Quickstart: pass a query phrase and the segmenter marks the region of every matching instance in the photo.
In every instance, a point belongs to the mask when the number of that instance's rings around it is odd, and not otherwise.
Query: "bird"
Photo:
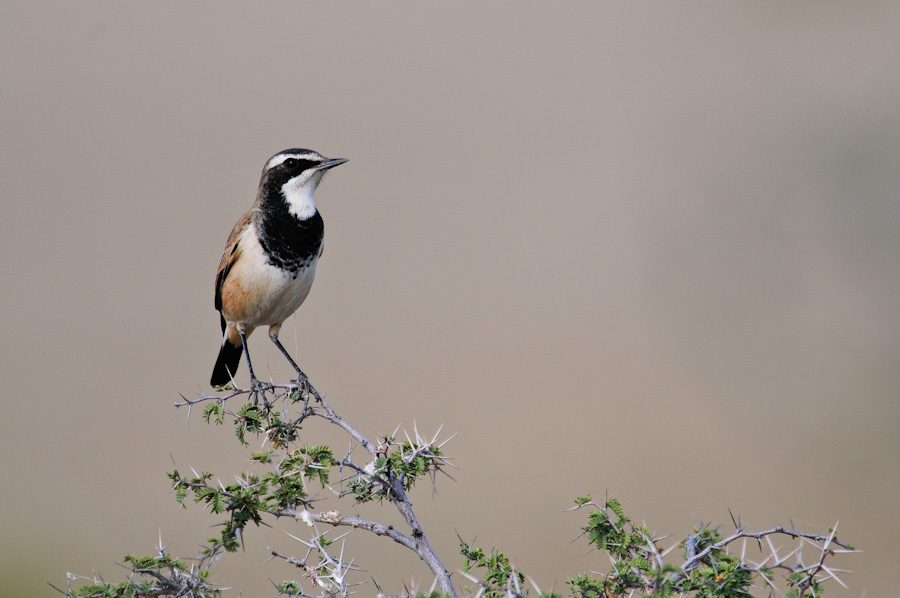
[[[212,387],[222,387],[232,383],[243,353],[246,358],[252,391],[260,388],[250,358],[247,339],[256,327],[267,326],[270,339],[296,370],[298,383],[308,391],[311,387],[306,376],[277,338],[283,322],[295,312],[308,296],[314,279],[317,263],[323,252],[324,224],[312,195],[327,171],[349,160],[342,158],[327,158],[315,151],[295,148],[276,153],[264,164],[255,203],[237,222],[229,236],[217,271],[215,283],[215,309],[219,312],[223,339],[210,381]]]

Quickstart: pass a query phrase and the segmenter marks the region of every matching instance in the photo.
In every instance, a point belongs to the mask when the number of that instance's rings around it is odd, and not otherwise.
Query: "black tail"
[[[210,382],[213,387],[220,386],[224,386],[232,382],[232,377],[236,372],[239,365],[242,354],[242,345],[234,345],[225,338],[222,344],[211,378]]]

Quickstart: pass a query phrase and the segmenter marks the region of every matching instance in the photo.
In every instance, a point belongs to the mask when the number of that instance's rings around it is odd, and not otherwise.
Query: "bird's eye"
[[[293,169],[297,167],[299,163],[298,159],[293,158],[289,158],[284,161],[284,165],[289,169]]]

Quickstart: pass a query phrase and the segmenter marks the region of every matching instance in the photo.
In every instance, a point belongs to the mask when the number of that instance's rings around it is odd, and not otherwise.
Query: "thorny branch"
[[[592,544],[609,551],[614,569],[604,577],[632,590],[654,593],[664,586],[692,590],[692,572],[702,566],[714,569],[726,559],[735,565],[735,570],[758,574],[775,593],[780,593],[770,573],[778,568],[788,573],[787,581],[799,597],[820,595],[819,584],[832,579],[845,588],[847,587],[837,574],[849,572],[825,565],[826,558],[839,554],[857,552],[853,547],[837,538],[837,523],[826,535],[804,532],[780,526],[758,531],[744,530],[739,520],[732,519],[736,531],[727,537],[720,536],[717,530],[702,526],[693,534],[661,551],[658,545],[664,538],[655,537],[645,527],[632,524],[622,513],[617,501],[608,499],[603,505],[587,498],[569,510],[576,510],[586,506],[595,508],[590,522],[580,535],[590,534]],[[631,567],[629,580],[625,583],[620,569],[616,572],[615,565],[623,560],[636,559],[653,564],[645,569]],[[799,540],[801,544],[782,557],[771,539],[777,535]],[[664,559],[678,547],[684,548],[684,559],[674,567],[666,567]],[[747,557],[747,540],[755,540],[763,557],[761,561],[755,562]],[[817,555],[811,562],[803,559],[803,546],[812,546]],[[738,540],[743,540],[739,558],[729,551]],[[609,541],[619,544],[612,550],[607,547]],[[619,542],[624,538],[637,538],[632,542]],[[599,512],[605,513],[605,517],[594,517]],[[506,596],[519,596],[507,590]],[[617,549],[621,552],[613,558],[613,552]]]
[[[263,400],[264,408],[269,409],[280,401],[285,405],[281,413],[288,429],[295,429],[308,418],[319,417],[343,429],[372,459],[372,466],[361,467],[348,458],[340,461],[340,465],[349,467],[360,475],[381,486],[385,496],[398,510],[409,529],[409,534],[404,534],[394,528],[353,516],[341,516],[336,511],[314,514],[307,509],[285,508],[268,511],[278,517],[288,516],[302,519],[309,524],[314,522],[366,530],[375,534],[389,537],[417,554],[433,573],[442,593],[456,597],[456,592],[450,577],[450,573],[442,564],[427,539],[409,500],[404,483],[404,473],[396,474],[389,469],[377,475],[373,467],[375,460],[385,456],[390,446],[390,442],[374,443],[337,413],[323,395],[310,385],[301,386],[294,382],[288,384],[266,384],[255,390],[243,389],[234,389],[218,395],[203,394],[191,400],[182,395],[183,401],[174,403],[176,407],[188,407],[189,414],[195,404],[214,402],[224,405],[227,400],[242,395],[250,396],[258,392]],[[436,437],[429,443],[416,434],[415,442],[410,440],[413,450],[410,454],[403,456],[405,461],[410,462],[435,442]],[[287,404],[300,402],[301,395],[303,399],[301,412],[292,419],[288,418]],[[271,399],[265,396],[267,392],[273,393]]]
[[[787,529],[781,526],[777,526],[771,529],[754,532],[744,530],[739,527],[735,533],[720,541],[707,547],[687,560],[681,565],[681,569],[686,572],[695,567],[703,559],[716,550],[720,550],[737,540],[742,538],[759,540],[770,536],[779,534],[794,538],[801,538],[820,548],[824,554],[834,554],[840,552],[854,552],[847,544],[837,539],[834,530],[827,536],[802,532],[792,529]],[[777,557],[774,547],[770,546],[773,552],[770,558]],[[832,544],[838,546],[839,549],[830,548]],[[784,560],[778,560],[779,564]]]
[[[156,557],[142,557],[126,556],[124,565],[130,572],[128,580],[114,586],[108,584],[96,574],[90,578],[69,573],[67,577],[67,591],[49,584],[66,597],[103,598],[110,596],[170,596],[176,598],[198,598],[217,597],[221,595],[221,591],[231,589],[211,584],[208,580],[210,569],[222,552],[221,546],[213,546],[203,555],[193,560],[190,564],[167,555],[161,536],[156,551]],[[153,578],[156,582],[153,587],[148,587],[144,581],[145,577]],[[73,581],[88,582],[76,590],[72,588]]]
[[[447,463],[435,436],[428,441],[416,432],[400,444],[392,435],[371,441],[342,418],[315,388],[295,383],[260,385],[251,390],[229,390],[217,395],[203,395],[175,403],[191,412],[193,406],[205,402],[204,417],[222,423],[225,412],[234,417],[242,443],[246,432],[261,434],[274,450],[253,453],[253,460],[273,467],[263,477],[246,472],[233,484],[212,483],[212,474],[194,472],[194,479],[183,478],[176,470],[170,474],[179,503],[190,493],[197,502],[205,501],[215,513],[231,513],[220,538],[212,538],[197,558],[187,562],[168,557],[161,540],[155,557],[125,556],[128,581],[115,585],[93,578],[69,575],[67,597],[150,597],[219,598],[223,589],[208,582],[213,566],[224,552],[238,549],[247,523],[259,523],[264,512],[279,518],[288,516],[315,529],[310,540],[288,534],[307,549],[299,559],[270,549],[271,556],[295,567],[308,587],[295,580],[275,585],[279,594],[307,598],[347,598],[354,593],[345,576],[359,569],[344,557],[343,535],[329,539],[331,530],[360,529],[389,538],[419,555],[435,576],[429,597],[438,586],[443,595],[457,596],[449,575],[429,544],[406,494],[416,479],[427,473],[433,478]],[[832,579],[846,588],[838,574],[847,572],[825,563],[833,555],[856,551],[836,537],[836,526],[825,535],[797,531],[793,525],[748,532],[733,517],[735,532],[723,538],[718,528],[703,526],[667,548],[659,548],[663,539],[644,526],[633,524],[613,497],[599,504],[588,496],[576,499],[575,509],[593,507],[583,532],[590,544],[608,554],[612,565],[609,573],[582,574],[567,581],[573,596],[603,598],[659,595],[666,596],[749,597],[757,575],[771,595],[814,598],[821,595],[821,584]],[[539,596],[560,596],[554,592],[545,595],[534,581],[517,571],[505,555],[469,545],[460,539],[461,551],[466,560],[460,575],[473,586],[460,589],[473,598],[524,598],[532,594],[524,586],[527,578]],[[339,497],[352,494],[359,500],[388,500],[399,510],[409,532],[353,515],[342,515],[337,511],[315,512],[305,483],[316,478]],[[329,446],[290,448],[302,423],[310,417],[320,417],[345,431],[352,438],[346,458],[335,458]],[[254,401],[234,413],[225,411],[226,400],[245,395]],[[772,541],[779,536],[794,540],[794,548],[785,554]],[[328,471],[337,465],[340,472],[340,488],[329,486]],[[756,562],[747,556],[747,544],[757,544],[762,559]],[[361,446],[370,462],[364,465],[352,458],[355,449]],[[786,594],[776,585],[775,570],[785,572]],[[812,547],[816,557],[804,560],[803,550]],[[421,594],[404,586],[403,598]],[[472,567],[485,570],[482,576],[471,575]],[[80,580],[88,583],[74,590],[71,582]],[[684,550],[679,560],[671,554],[679,547]],[[379,597],[387,598],[376,582]],[[330,526],[323,534],[318,526]]]

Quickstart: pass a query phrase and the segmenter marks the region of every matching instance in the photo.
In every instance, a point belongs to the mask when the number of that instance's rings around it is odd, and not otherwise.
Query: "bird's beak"
[[[328,159],[319,165],[318,170],[327,170],[344,163],[348,161],[348,159],[342,158],[331,158],[333,159]]]

